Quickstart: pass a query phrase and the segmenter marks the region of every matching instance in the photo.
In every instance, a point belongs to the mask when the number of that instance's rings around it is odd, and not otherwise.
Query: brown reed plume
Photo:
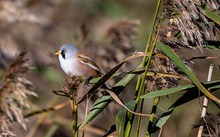
[[[179,0],[165,0],[164,3],[164,10],[163,12],[164,16],[164,20],[165,20],[160,34],[161,40],[166,44],[176,49],[181,48],[179,47],[191,48],[195,49],[195,47],[202,48],[204,44],[206,44],[207,40],[213,40],[215,33],[218,29],[215,25],[215,23],[209,23],[208,19],[205,15],[203,10],[204,6],[208,6],[211,10],[218,12],[220,6],[218,1],[216,0],[183,0],[185,1]]]
[[[157,90],[164,89],[171,87],[174,87],[178,85],[179,78],[167,77],[162,77],[158,75],[153,75],[155,76],[148,76],[147,79],[147,87],[149,91],[153,91]],[[152,71],[156,73],[164,73],[176,75],[180,75],[181,72],[177,70],[179,69],[173,64],[173,63],[170,59],[166,58],[162,59],[163,58],[153,58],[152,61],[152,68],[151,66],[150,71]],[[157,54],[158,53],[160,52],[156,50]]]
[[[215,114],[207,113],[207,115],[203,118],[205,119],[201,119],[199,123],[199,124],[194,125],[193,128],[198,128],[202,125],[204,126],[204,130],[202,136],[203,137],[219,137],[220,135],[220,114]]]
[[[214,0],[213,1],[205,0],[200,1],[194,0],[183,0],[185,1],[177,0],[165,0],[163,4],[164,7],[158,22],[162,22],[162,25],[160,29],[159,35],[160,41],[171,47],[172,49],[177,50],[181,48],[191,48],[196,49],[197,46],[201,51],[203,46],[209,40],[213,40],[215,39],[214,35],[218,28],[213,25],[213,24],[208,22],[208,18],[204,14],[203,8],[205,5],[210,7],[213,10],[217,11],[219,6],[218,2]],[[152,65],[151,70],[155,72],[166,73],[177,75],[181,74],[181,72],[173,63],[173,62],[167,59],[156,58],[152,60]],[[177,86],[179,78],[164,77],[154,76],[152,77],[148,77],[148,86],[149,90],[154,90],[163,89],[169,87]],[[155,53],[160,53],[160,51],[156,50]],[[186,63],[188,62],[186,59]]]
[[[1,81],[0,94],[0,136],[15,136],[10,130],[11,123],[14,122],[19,123],[25,130],[27,129],[24,117],[24,110],[30,107],[31,104],[28,99],[28,96],[36,96],[38,95],[34,92],[34,89],[31,82],[25,77],[25,75],[28,71],[32,69],[28,61],[28,59],[25,52],[21,52],[17,57],[9,66],[4,75]]]
[[[205,129],[204,127],[204,129],[203,136],[206,137],[206,136],[209,137],[207,136],[215,137],[219,137],[220,135],[220,123],[219,125],[220,121],[220,114],[215,115],[213,114],[208,113],[206,117],[205,118],[205,122],[200,124],[204,124]]]
[[[64,86],[63,86],[61,91],[57,91],[53,90],[53,93],[57,95],[62,96],[69,97],[70,100],[72,100],[73,96],[77,96],[77,92],[80,84],[82,81],[80,77],[74,77],[76,76],[70,77],[72,76],[67,76],[65,80],[65,82]]]

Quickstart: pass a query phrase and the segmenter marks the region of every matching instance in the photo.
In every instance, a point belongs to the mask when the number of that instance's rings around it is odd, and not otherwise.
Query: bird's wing
[[[101,72],[98,66],[88,57],[83,55],[80,55],[78,56],[81,62],[82,63],[92,68],[101,74]]]

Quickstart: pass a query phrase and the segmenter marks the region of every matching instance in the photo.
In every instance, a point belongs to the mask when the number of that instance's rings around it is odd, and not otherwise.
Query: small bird
[[[54,54],[57,55],[58,55],[61,67],[66,74],[70,76],[78,76],[85,80],[85,84],[89,85],[88,84],[90,79],[101,76],[102,74],[98,66],[88,57],[82,54],[74,45],[70,44],[66,44],[62,45],[59,51]],[[92,93],[87,92],[78,102],[77,104],[81,103],[84,100],[90,95],[94,94]],[[106,90],[112,88],[106,83],[104,83],[101,87]],[[95,91],[96,92],[99,90]],[[103,94],[104,96],[104,93]]]
[[[58,52],[55,53],[55,55],[58,55],[59,60],[61,67],[66,74],[72,76],[78,76],[82,78],[83,79],[89,79],[101,76],[102,73],[101,72],[98,66],[88,57],[82,54],[82,52],[80,52],[78,48],[77,48],[72,44],[63,44]]]

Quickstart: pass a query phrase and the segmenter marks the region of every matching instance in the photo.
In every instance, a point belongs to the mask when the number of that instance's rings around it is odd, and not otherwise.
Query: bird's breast
[[[65,59],[61,57],[63,56],[59,56],[59,59],[61,67],[66,74],[69,75],[74,76],[87,77],[94,76],[96,75],[96,71],[90,67],[86,65],[81,63],[79,59],[80,58],[75,58]]]

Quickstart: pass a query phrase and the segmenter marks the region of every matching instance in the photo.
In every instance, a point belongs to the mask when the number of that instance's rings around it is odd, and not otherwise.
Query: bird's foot
[[[85,81],[84,85],[88,86],[92,85],[90,83],[90,81],[93,77],[92,76],[90,77]]]

